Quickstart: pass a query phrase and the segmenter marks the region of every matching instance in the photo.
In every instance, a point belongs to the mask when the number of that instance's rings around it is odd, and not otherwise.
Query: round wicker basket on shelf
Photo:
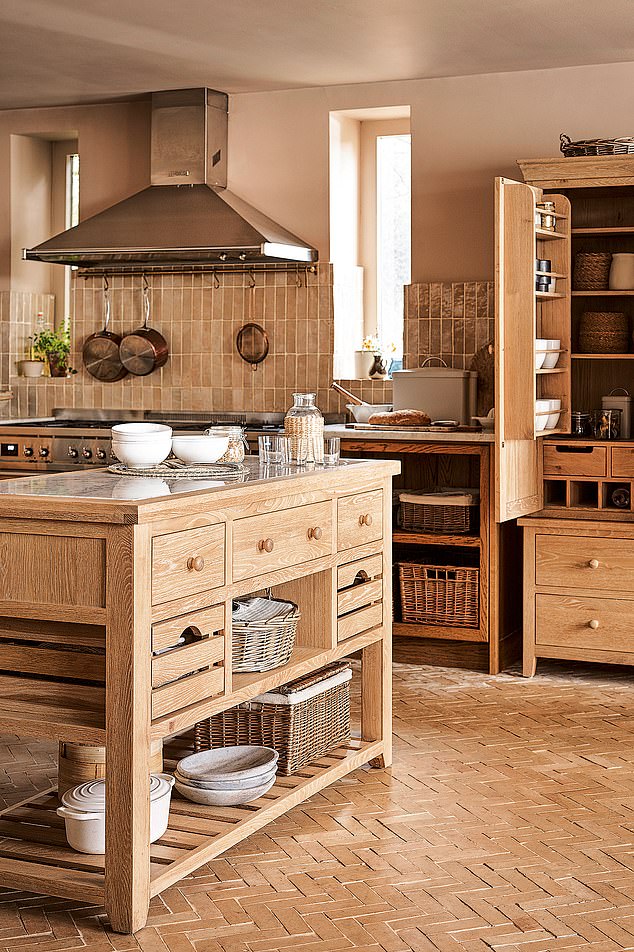
[[[575,256],[573,279],[573,290],[607,290],[609,285],[609,277],[612,255],[605,252],[578,252]]]
[[[567,157],[628,154],[634,153],[634,137],[601,138],[572,141],[566,134],[560,134],[560,151]]]
[[[578,349],[580,353],[593,354],[612,354],[627,353],[629,339],[627,315],[620,312],[599,312],[587,311],[582,314],[580,323]]]

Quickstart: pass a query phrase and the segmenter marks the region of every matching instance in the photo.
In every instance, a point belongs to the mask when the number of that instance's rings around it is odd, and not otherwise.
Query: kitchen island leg
[[[127,526],[109,530],[107,546],[106,597],[107,613],[106,640],[106,818],[105,905],[113,931],[132,934],[146,924],[150,894],[150,858],[149,853],[150,807],[149,803],[151,662],[150,643],[150,539],[147,527]]]

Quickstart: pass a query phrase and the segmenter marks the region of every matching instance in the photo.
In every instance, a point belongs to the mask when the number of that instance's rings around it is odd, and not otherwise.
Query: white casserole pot
[[[70,789],[62,797],[63,806],[57,808],[57,814],[64,818],[66,837],[70,846],[78,852],[93,854],[105,854],[105,800],[106,782],[102,779],[83,783]],[[171,796],[174,778],[166,774],[151,774],[150,779],[150,843],[162,837],[167,829]]]

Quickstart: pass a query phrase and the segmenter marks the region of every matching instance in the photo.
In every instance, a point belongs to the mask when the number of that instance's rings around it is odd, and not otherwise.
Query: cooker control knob
[[[45,458],[49,457],[49,450],[47,447],[43,446],[39,448],[39,453],[40,457]]]
[[[91,459],[93,454],[92,455],[92,450],[86,447],[82,448],[82,454],[83,458],[87,459]]]
[[[24,446],[24,456],[27,457],[33,457],[34,451],[33,452],[33,447],[28,446]]]
[[[74,447],[70,446],[68,449],[68,455],[69,457],[74,459],[78,458],[79,454],[79,451]]]
[[[100,460],[105,460],[107,457],[106,450],[102,448],[98,448],[96,451],[96,457]]]

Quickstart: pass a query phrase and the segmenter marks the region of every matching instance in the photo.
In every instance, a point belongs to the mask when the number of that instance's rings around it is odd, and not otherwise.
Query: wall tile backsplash
[[[99,383],[84,370],[80,353],[85,339],[103,326],[103,286],[100,277],[73,278],[72,325],[73,348],[71,363],[79,372],[68,379],[17,377],[16,361],[22,357],[38,311],[43,311],[46,319],[53,317],[53,296],[13,292],[0,293],[0,389],[11,388],[16,396],[1,409],[5,416],[48,416],[55,407],[94,408],[135,408],[165,410],[285,411],[291,404],[293,391],[315,391],[319,407],[328,412],[344,412],[346,401],[331,390],[335,344],[333,266],[321,264],[316,274],[273,272],[252,276],[240,274],[149,275],[151,314],[150,323],[166,337],[171,351],[167,365],[147,377],[129,376],[115,383]],[[445,284],[413,284],[405,290],[405,367],[416,367],[429,354],[441,356],[450,365],[467,368],[475,351],[493,337],[493,284],[485,282]],[[121,275],[110,279],[111,329],[123,334],[142,324],[142,277]],[[262,324],[270,338],[268,358],[254,370],[238,356],[234,343],[240,326],[251,321]],[[340,382],[370,403],[390,403],[391,381],[344,379]],[[351,326],[347,340],[358,337]]]

